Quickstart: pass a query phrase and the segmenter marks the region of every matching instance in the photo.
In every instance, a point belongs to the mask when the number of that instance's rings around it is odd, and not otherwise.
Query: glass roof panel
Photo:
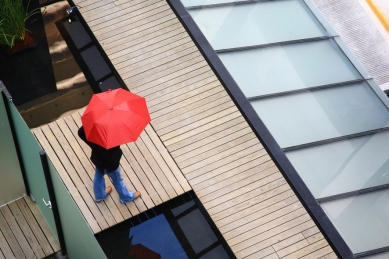
[[[384,132],[366,136],[360,137],[337,142],[303,149],[285,153],[297,171],[312,193],[317,198],[321,198],[338,194],[381,185],[389,183],[389,161],[388,157],[389,151],[389,132]]]
[[[317,37],[325,36],[327,35],[324,29],[311,12],[301,0],[291,0],[287,1],[277,1],[259,2],[246,4],[191,10],[188,11],[202,31],[205,36],[215,50],[248,46]]]
[[[271,98],[264,99],[250,102],[258,114],[282,148],[308,143],[381,128],[389,125],[389,112],[387,108],[377,96],[367,83],[361,83],[352,85],[336,87]]]
[[[224,3],[229,3],[236,2],[247,1],[245,0],[181,0],[181,1],[185,7],[194,6],[204,5],[208,5]]]
[[[383,190],[351,197],[323,203],[321,205],[326,213],[346,242],[354,253],[358,253],[389,246],[389,224],[387,224],[389,216],[389,189]]]
[[[234,79],[247,97],[250,97],[287,91],[353,80],[357,79],[361,79],[361,76],[346,57],[332,40],[320,40],[322,41],[307,42],[298,44],[294,44],[240,51],[223,53],[218,54],[220,58]]]

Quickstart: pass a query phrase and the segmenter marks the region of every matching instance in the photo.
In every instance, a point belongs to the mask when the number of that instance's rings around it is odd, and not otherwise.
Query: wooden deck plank
[[[260,145],[249,136],[248,137],[248,141],[244,136],[234,141],[235,143],[234,149],[227,149],[216,154],[212,156],[209,156],[201,162],[194,163],[186,167],[182,168],[183,172],[188,179],[192,179],[206,173],[209,175],[208,171],[209,172],[237,160],[238,156],[240,158],[245,149],[255,148],[259,149]],[[240,141],[246,140],[244,143]],[[265,152],[262,153],[265,154]]]
[[[170,145],[168,148],[172,155],[173,156],[179,158],[180,154],[184,154],[212,142],[216,140],[225,134],[230,135],[237,131],[241,130],[243,128],[248,126],[243,118],[239,116],[231,120],[226,121],[226,122],[219,125],[219,127],[213,127],[205,131],[188,138],[180,142]]]
[[[107,38],[102,41],[103,46],[108,55],[109,52],[112,60],[114,64],[118,64],[132,58],[134,56],[139,56],[139,54],[134,54],[132,55],[127,51],[123,51],[122,45],[126,43],[126,49],[131,49],[135,53],[139,50],[152,47],[156,44],[177,35],[181,35],[181,37],[185,37],[186,33],[183,29],[179,27],[179,22],[173,19],[165,19],[156,24],[152,27],[143,30],[134,34],[129,34],[132,32],[127,32],[123,35],[112,36],[112,38]],[[153,34],[153,30],[158,30],[158,34]],[[167,28],[166,24],[170,24]]]
[[[256,137],[252,133],[251,128],[247,127],[247,125],[243,123],[233,128],[234,134],[228,134],[231,132],[231,128],[224,131],[220,135],[216,137],[212,137],[212,141],[213,142],[209,142],[211,139],[207,138],[197,142],[196,145],[197,148],[190,150],[190,152],[182,153],[177,152],[176,161],[181,164],[185,161],[185,163],[191,164],[195,157],[200,158],[200,155],[211,152],[216,148],[235,140],[243,136],[252,137],[250,136]],[[242,127],[241,131],[239,126]]]
[[[227,233],[242,226],[244,226],[248,223],[254,222],[258,219],[265,216],[275,212],[282,208],[298,202],[298,200],[291,191],[287,191],[276,196],[271,197],[268,199],[252,205],[251,208],[247,208],[225,217],[220,220],[215,222],[223,233]],[[255,213],[262,213],[256,216]]]
[[[38,224],[27,204],[25,200],[21,198],[15,201],[26,221],[27,222],[28,222],[31,229],[34,234],[39,245],[42,249],[45,255],[47,256],[55,252],[51,246],[47,238]]]
[[[149,124],[145,129],[145,130],[149,137],[151,142],[152,142],[160,153],[160,154],[172,172],[175,178],[179,183],[182,189],[186,192],[192,189],[187,181],[183,175],[175,162],[168,152],[165,147],[160,140],[155,132],[151,127]]]
[[[177,161],[182,168],[186,168],[190,166],[195,165],[199,161],[206,161],[213,158],[216,160],[219,156],[214,154],[220,154],[220,158],[221,157],[227,156],[230,150],[240,145],[248,142],[250,146],[256,144],[254,141],[257,140],[256,136],[249,132],[241,136],[237,135],[234,135],[234,139],[230,136],[226,136],[226,141],[221,143],[220,142],[209,144],[208,146],[209,150],[199,150],[199,154],[192,151],[193,156],[181,162]],[[239,151],[239,147],[238,149],[235,151]]]
[[[130,49],[132,53],[136,53],[141,50],[147,49],[151,49],[156,48],[155,45],[166,40],[174,37],[178,40],[186,37],[186,32],[179,27],[179,22],[169,17],[166,17],[153,26],[138,32],[132,32],[135,33],[130,35],[131,31],[127,32],[123,35],[112,36],[112,39],[108,39],[103,42],[104,49],[109,53],[114,64],[114,65],[119,64],[128,60],[135,56],[136,58],[140,54],[135,54],[131,55]],[[157,35],[153,34],[153,30],[159,30]],[[122,45],[125,45],[127,51],[123,51]],[[168,27],[164,26],[167,24],[171,25]],[[177,39],[177,34],[179,36]]]
[[[162,82],[157,86],[162,89],[156,92],[155,87],[144,89],[146,88],[141,87],[139,94],[146,97],[148,101],[148,105],[150,108],[153,107],[153,112],[163,109],[169,106],[181,101],[192,97],[192,96],[208,90],[209,89],[202,87],[217,80],[214,75],[212,71],[210,71],[208,67],[204,66],[195,70],[189,71],[186,75],[182,75],[175,78],[166,82]],[[138,87],[133,90],[137,91]]]
[[[180,55],[185,51],[196,48],[193,42],[191,42],[189,37],[183,37],[183,34],[175,31],[177,33],[168,38],[167,37],[171,35],[166,35],[162,38],[157,38],[158,42],[153,42],[152,45],[148,45],[141,49],[143,54],[144,55],[139,55],[123,61],[123,62],[118,63],[118,60],[115,60],[116,68],[119,72],[123,72],[124,69],[128,71],[132,71],[139,70],[135,72],[138,73],[154,67],[159,66],[167,62],[168,62],[168,57]],[[173,44],[171,42],[172,38],[176,39]],[[135,45],[137,49],[141,46]],[[164,41],[163,40],[165,37],[168,39]],[[132,51],[132,48],[129,48],[129,51]],[[166,41],[165,45],[162,44]]]
[[[174,131],[191,124],[192,123],[200,120],[205,117],[211,116],[217,113],[228,109],[234,106],[229,97],[221,95],[220,98],[212,99],[216,96],[211,96],[191,105],[191,109],[183,109],[187,111],[185,112],[182,110],[178,110],[174,112],[173,118],[169,120],[163,120],[159,123],[154,122],[156,129],[162,135],[167,134]]]
[[[275,166],[274,163],[267,154],[263,156],[249,161],[244,161],[246,162],[232,169],[233,170],[223,171],[219,174],[215,175],[207,180],[201,182],[194,186],[197,194],[198,193],[201,195],[202,192],[207,192],[207,190],[210,192],[222,188],[226,185],[231,181],[242,179],[247,177],[246,173],[250,174],[250,170],[255,169],[259,172],[262,170]]]
[[[121,162],[122,172],[122,176],[125,183],[129,191],[135,192],[136,191],[140,191],[141,193],[141,197],[137,199],[132,202],[126,204],[130,211],[133,216],[138,214],[148,209],[144,201],[145,198],[147,198],[146,192],[142,189],[143,187],[140,183],[141,188],[136,187],[139,180],[136,176],[131,177],[134,173],[131,167],[125,159],[124,158]]]
[[[87,222],[91,229],[94,234],[102,230],[93,215],[90,211],[82,196],[77,189],[73,183],[64,166],[68,167],[70,165],[62,165],[62,161],[58,158],[54,150],[51,148],[51,144],[54,144],[56,141],[54,135],[50,134],[50,130],[47,125],[46,125],[39,128],[33,129],[33,133],[42,147],[48,155],[50,159],[57,171],[73,198],[77,205]],[[48,134],[47,135],[43,133],[43,129]],[[87,196],[89,195],[84,192]]]
[[[217,205],[222,204],[229,200],[231,200],[253,190],[257,191],[258,194],[262,193],[274,188],[274,186],[278,186],[286,182],[285,180],[279,172],[274,168],[270,168],[269,171],[274,173],[258,181],[256,181],[248,185],[243,189],[234,190],[227,194],[223,196],[221,196],[216,199],[211,200],[206,197],[200,197],[200,199],[203,203],[206,208],[211,208]],[[215,195],[217,197],[217,191]]]
[[[132,1],[127,3],[127,7],[123,5],[119,7],[115,4],[110,8],[103,8],[95,10],[92,12],[81,10],[84,15],[84,12],[86,16],[94,16],[93,20],[88,21],[88,25],[95,31],[99,30],[111,25],[116,25],[120,22],[124,21],[148,12],[148,11],[162,6],[160,2],[143,1],[136,4],[131,3]],[[108,9],[112,12],[107,12]]]
[[[151,101],[156,98],[162,98],[171,92],[173,92],[182,88],[190,88],[192,84],[193,84],[202,79],[208,77],[208,75],[203,77],[202,74],[207,73],[211,70],[209,69],[204,60],[198,64],[193,64],[193,66],[185,68],[186,72],[179,71],[173,74],[167,74],[166,76],[154,81],[153,81],[136,86],[136,85],[131,87],[131,91],[135,92],[148,98],[146,99]],[[161,100],[161,104],[169,100],[172,100],[172,97],[165,100]],[[175,102],[168,104],[165,107],[177,102]]]
[[[179,64],[181,58],[192,58],[198,56],[197,47],[193,46],[181,50],[177,47],[177,52],[175,55],[171,55],[164,57],[162,55],[158,55],[162,58],[160,59],[153,58],[155,59],[152,62],[143,66],[139,66],[139,64],[130,65],[123,68],[118,71],[121,75],[128,78],[131,77],[140,76],[144,73],[157,73],[166,68],[166,66],[170,66],[173,60],[176,64]],[[184,47],[188,47],[185,44]],[[191,43],[187,45],[192,45]]]
[[[255,251],[259,248],[260,241],[265,241],[263,244],[263,248],[267,247],[269,243],[271,244],[276,243],[275,236],[290,229],[294,227],[300,226],[306,222],[310,219],[308,215],[309,214],[305,214],[303,209],[298,209],[281,217],[274,220],[263,226],[257,228],[251,229],[233,238],[228,240],[229,245],[238,252],[243,251],[246,253],[250,254]],[[256,247],[252,247],[252,243],[246,241],[249,239],[255,237],[257,242]]]
[[[159,197],[161,198],[161,202],[169,200],[169,197],[166,191],[163,187],[161,183],[154,173],[151,168],[148,164],[146,159],[143,156],[139,150],[135,143],[130,143],[126,145],[132,153],[136,160],[138,161],[139,165],[142,169],[142,170],[147,176],[154,188],[157,192]]]
[[[201,201],[206,202],[209,200],[217,199],[218,197],[223,196],[227,194],[236,190],[243,189],[249,191],[250,184],[252,184],[257,181],[261,181],[274,174],[278,173],[278,169],[274,165],[269,167],[265,168],[258,167],[260,168],[253,168],[240,175],[242,177],[235,177],[231,178],[219,185],[219,188],[208,188],[198,192],[198,196],[203,200]]]
[[[118,71],[123,68],[128,68],[138,66],[136,65],[140,63],[144,63],[148,60],[159,59],[161,59],[160,53],[168,53],[173,54],[177,51],[182,50],[187,47],[193,45],[188,37],[183,37],[183,32],[174,31],[170,34],[163,34],[164,37],[160,37],[155,41],[151,42],[147,45],[142,44],[134,46],[128,49],[131,51],[135,46],[137,50],[141,46],[143,55],[133,55],[128,58],[122,56],[114,61],[115,62],[115,66]],[[171,41],[175,41],[172,43]],[[170,51],[168,50],[173,49]]]
[[[165,190],[166,194],[170,197],[170,199],[177,196],[177,194],[174,189],[174,188],[162,170],[160,166],[153,155],[151,153],[144,143],[142,137],[141,137],[135,142],[134,142],[143,158],[144,158],[144,163],[141,164],[143,164],[147,163],[150,170],[148,173],[150,176],[153,172],[156,177],[161,185],[161,187]],[[140,134],[143,135],[146,139],[147,135],[144,131]]]
[[[148,134],[147,134],[145,130],[141,135],[140,137],[142,140],[145,146],[149,151],[151,156],[154,158],[156,166],[159,166],[160,170],[161,170],[160,173],[163,173],[175,192],[175,196],[174,197],[184,193],[182,192],[184,192],[180,184],[177,180],[175,176],[166,163],[159,151],[153,143]]]
[[[34,254],[34,252],[31,248],[29,243],[23,233],[23,229],[20,229],[20,228],[14,216],[10,210],[8,206],[2,206],[1,208],[0,206],[0,211],[2,214],[4,220],[5,220],[13,234],[16,240],[24,254],[26,258],[34,258],[38,257]]]
[[[139,179],[139,181],[143,187],[143,188],[140,186],[136,187],[137,189],[144,193],[145,193],[149,194],[146,196],[150,197],[150,200],[145,199],[145,202],[149,208],[157,205],[158,204],[162,203],[162,201],[157,191],[152,184],[147,175],[143,170],[126,144],[121,147],[122,148],[123,154],[126,159],[133,169],[136,175]],[[144,190],[142,191],[140,190],[142,189]]]
[[[34,221],[28,222],[27,223],[26,219],[19,208],[16,202],[11,202],[13,203],[8,204],[9,211],[11,212],[20,229],[31,248],[33,252],[37,258],[42,258],[46,256],[47,254],[43,250],[39,242],[31,229],[31,225],[33,225]]]
[[[103,24],[122,16],[131,14],[132,13],[136,13],[138,9],[141,9],[147,7],[147,4],[145,7],[144,2],[150,5],[154,3],[146,0],[134,0],[132,1],[128,1],[120,5],[117,4],[117,0],[112,2],[116,5],[112,8],[105,8],[101,10],[96,15],[91,15],[82,11],[82,7],[87,4],[83,4],[81,7],[81,11],[84,17],[84,18],[88,20],[88,26],[94,29],[96,25]]]
[[[249,222],[230,231],[224,233],[224,237],[228,240],[235,240],[239,235],[239,240],[237,243],[242,241],[246,237],[241,235],[246,235],[242,232],[249,232],[251,231],[250,235],[254,233],[257,234],[264,233],[260,231],[265,231],[267,227],[271,228],[271,226],[278,225],[279,223],[283,223],[293,219],[303,214],[304,210],[301,210],[302,206],[299,202],[295,201],[295,202],[286,206],[279,203],[280,208],[266,215],[262,215],[253,221]],[[309,243],[306,241],[307,245]]]
[[[190,51],[183,53],[183,55],[178,57],[170,57],[170,59],[174,59],[166,63],[162,66],[155,67],[145,71],[142,72],[144,73],[136,73],[132,71],[124,72],[120,73],[121,77],[125,79],[131,79],[131,81],[137,81],[150,76],[154,76],[158,75],[162,73],[166,70],[174,67],[177,68],[182,66],[182,63],[186,62],[188,60],[194,60],[201,57],[198,52],[195,48],[191,48]]]
[[[233,157],[235,160],[228,159],[228,160],[220,162],[221,161],[216,161],[217,165],[212,164],[212,169],[208,171],[202,171],[196,170],[198,171],[188,173],[185,175],[187,179],[190,179],[190,182],[193,186],[209,179],[224,172],[229,171],[238,167],[243,163],[251,161],[257,158],[261,158],[264,162],[268,160],[267,152],[263,149],[258,151],[256,144],[246,150],[252,152],[248,154],[246,151],[242,151],[235,153]],[[244,157],[248,161],[240,161]]]
[[[236,110],[236,107],[232,107],[215,115],[196,122],[197,128],[193,128],[194,125],[187,125],[187,126],[174,131],[160,137],[164,142],[166,146],[173,144],[200,133],[206,131],[211,128],[216,127],[224,123],[237,117],[241,116],[240,112]]]
[[[308,228],[313,226],[314,224],[312,220],[309,220],[295,226],[294,227],[292,223],[292,227],[290,229],[291,224],[284,225],[283,228],[287,230],[285,231],[280,233],[256,243],[255,246],[251,245],[245,249],[238,252],[236,253],[241,257],[239,258],[244,258],[249,255],[249,258],[255,258],[256,255],[258,255],[258,250],[267,247],[272,246],[280,241],[290,237]],[[279,258],[278,256],[277,254],[277,258]]]
[[[193,53],[181,58],[182,59],[177,59],[169,63],[169,66],[166,66],[158,72],[159,71],[146,72],[136,76],[132,77],[126,77],[122,73],[121,76],[125,82],[128,86],[142,84],[165,77],[169,75],[172,77],[176,76],[175,72],[178,71],[187,69],[190,71],[196,69],[196,63],[198,67],[204,65],[204,58],[198,53]]]
[[[236,211],[240,211],[246,209],[250,207],[254,204],[260,203],[262,201],[291,190],[289,186],[286,183],[279,185],[272,186],[275,187],[259,193],[258,194],[258,190],[252,190],[243,196],[239,196],[229,201],[228,204],[221,204],[215,207],[208,209],[209,212],[214,221],[218,221],[227,217],[234,214]]]
[[[199,83],[200,85],[195,84],[194,87],[197,86],[197,90],[187,92],[191,89],[183,89],[180,96],[171,98],[170,101],[161,104],[161,107],[165,106],[163,109],[153,104],[149,109],[153,117],[153,124],[155,119],[157,124],[163,120],[167,118],[165,117],[171,118],[178,114],[182,114],[194,105],[198,106],[205,101],[209,100],[211,98],[217,99],[222,98],[226,96],[224,90],[218,81],[212,81],[204,85],[204,81]],[[183,100],[179,103],[174,103],[174,100]],[[194,93],[198,93],[194,96],[190,95]],[[188,92],[188,95],[184,94]]]
[[[0,258],[15,259],[16,259],[13,252],[12,251],[10,246],[9,246],[7,241],[4,235],[3,234],[6,230],[2,228],[2,219],[0,218],[0,256],[1,254]],[[1,215],[0,216],[1,217],[2,217]]]
[[[172,12],[167,6],[160,2],[149,5],[156,8],[151,8],[146,12],[142,13],[142,9],[139,10],[136,16],[132,16],[128,17],[124,16],[123,19],[114,20],[109,23],[102,25],[105,26],[100,28],[97,25],[96,28],[92,27],[91,28],[97,38],[101,35],[104,35],[104,38],[116,35],[121,33],[130,34],[143,30],[147,28],[147,24],[149,24],[156,20],[164,19],[162,18],[167,17],[171,20]],[[130,30],[126,25],[131,24]]]
[[[60,250],[60,246],[58,242],[54,236],[49,226],[43,217],[43,216],[39,210],[35,203],[33,203],[29,197],[25,196],[23,199],[27,205],[43,233],[47,239],[51,246],[54,252],[56,252]]]
[[[307,256],[307,258],[317,258],[324,255],[328,254],[331,251],[326,240],[323,239],[311,245],[304,247],[301,249],[282,258],[288,259],[297,258],[302,258],[303,256]],[[320,255],[313,255],[319,250],[320,250],[319,254]],[[325,248],[326,249],[322,250],[320,249]],[[312,254],[312,251],[316,251],[314,252]]]

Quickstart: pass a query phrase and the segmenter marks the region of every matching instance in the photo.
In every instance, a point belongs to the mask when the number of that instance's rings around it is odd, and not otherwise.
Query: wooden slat
[[[236,167],[231,170],[221,171],[220,174],[214,174],[213,177],[194,185],[196,192],[201,194],[202,192],[206,192],[206,190],[214,191],[224,187],[226,185],[233,179],[238,180],[247,177],[246,173],[250,174],[250,170],[255,169],[259,172],[264,169],[270,168],[270,167],[274,166],[274,163],[266,153],[265,155],[261,157],[255,158],[244,163]],[[209,177],[209,173],[203,176]]]
[[[213,142],[208,142],[212,138],[207,138],[197,142],[195,145],[190,145],[194,148],[191,152],[181,153],[177,153],[176,160],[180,164],[185,161],[186,163],[191,164],[191,160],[195,160],[193,157],[200,158],[200,155],[215,151],[214,149],[239,138],[243,136],[251,137],[255,138],[256,137],[252,134],[252,130],[243,123],[233,128],[234,134],[229,134],[228,129],[224,131],[217,137],[212,137]],[[239,130],[241,126],[243,129]],[[185,150],[180,150],[183,151]]]
[[[147,164],[149,169],[148,170],[148,174],[146,174],[150,177],[154,172],[154,174],[158,180],[161,186],[165,191],[166,193],[170,198],[170,199],[177,196],[177,194],[169,181],[164,173],[161,169],[159,164],[155,160],[155,159],[150,152],[142,140],[147,137],[146,133],[142,131],[143,139],[142,137],[138,138],[138,140],[134,143],[137,147],[144,160],[144,162],[140,162],[142,163],[144,167],[146,162]]]
[[[61,164],[63,163],[57,156],[51,145],[58,145],[57,141],[51,132],[47,125],[34,129],[33,128],[33,132],[42,147],[48,155],[50,159],[60,176],[79,208],[84,217],[88,223],[90,227],[94,233],[101,231],[101,228],[91,212],[90,211],[81,194],[76,187],[72,181],[65,167],[70,168],[72,167],[69,163],[65,164]],[[87,198],[90,194],[85,191],[85,187],[80,187]],[[44,130],[47,134],[42,133]]]
[[[36,258],[36,256],[30,246],[29,243],[23,233],[23,231],[19,226],[17,222],[11,212],[8,206],[4,206],[0,208],[0,211],[2,215],[0,219],[0,221],[5,220],[3,221],[7,221],[0,225],[2,229],[5,224],[8,224],[10,231],[12,231],[14,238],[9,239],[6,237],[7,240],[11,240],[10,242],[17,242],[17,244],[15,243],[11,246],[13,250],[15,246],[20,246],[21,249],[23,253],[23,255],[20,254],[21,258]],[[21,251],[19,249],[18,253],[15,253],[17,258],[18,258],[19,254]]]
[[[12,252],[11,248],[8,243],[11,241],[7,241],[5,236],[4,236],[3,232],[6,232],[6,230],[3,226],[1,215],[0,216],[0,256],[1,254],[0,258],[15,259],[16,259],[13,252]]]
[[[46,255],[41,246],[30,227],[30,223],[33,225],[34,221],[28,223],[24,217],[16,202],[13,202],[9,204],[8,203],[8,207],[18,225],[26,240],[30,246],[33,252],[37,258],[42,258]]]
[[[35,203],[32,202],[28,196],[24,197],[24,200],[31,212],[43,233],[47,239],[52,248],[54,252],[56,252],[60,250],[60,246],[58,242],[55,238],[50,228],[45,220],[42,215]]]
[[[158,150],[165,161],[174,175],[174,176],[179,183],[182,188],[185,192],[191,190],[191,188],[188,183],[188,182],[185,178],[175,162],[162,143],[155,132],[151,127],[152,126],[148,125],[145,130],[148,135],[149,135],[150,139]]]
[[[219,125],[219,127],[213,127],[205,131],[200,134],[196,134],[180,142],[170,145],[168,148],[172,155],[173,156],[178,158],[182,154],[188,153],[192,150],[200,147],[212,142],[225,135],[229,135],[235,132],[240,130],[245,127],[249,127],[242,117],[237,117],[236,119],[229,120],[224,123]]]
[[[30,227],[32,232],[36,238],[38,244],[42,249],[44,253],[44,255],[48,256],[55,252],[51,246],[48,240],[48,239],[42,231],[41,227],[38,224],[36,220],[26,202],[24,199],[19,199],[14,202],[15,203],[16,203],[21,213]]]
[[[161,169],[160,173],[163,173],[175,192],[175,196],[182,194],[184,192],[182,188],[172,172],[169,167],[166,163],[159,151],[154,145],[152,141],[146,132],[145,130],[141,135],[140,137],[143,141],[145,147],[149,150],[150,154],[155,160],[155,167],[157,166]]]

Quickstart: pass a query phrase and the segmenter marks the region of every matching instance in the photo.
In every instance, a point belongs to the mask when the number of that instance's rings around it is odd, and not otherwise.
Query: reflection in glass
[[[207,39],[215,50],[240,47],[263,44],[325,36],[326,34],[324,29],[311,12],[301,0],[290,0],[288,1],[277,1],[259,2],[246,4],[191,10],[188,11]]]
[[[282,148],[333,138],[380,128],[388,126],[389,118],[389,111],[369,86],[365,83],[364,83],[305,92],[291,95],[264,99],[250,102],[258,114]]]
[[[164,215],[162,214],[151,219],[141,224],[131,228],[129,233],[129,237],[132,238],[132,245],[140,244],[154,252],[160,254],[161,258],[171,258],[184,259],[188,258],[185,253]]]
[[[321,41],[309,42],[249,50],[224,53],[218,55],[234,79],[247,97],[257,96],[311,87],[336,83],[358,79],[362,78],[347,58],[332,40],[323,40]]]
[[[179,219],[178,223],[192,247],[195,253],[199,253],[217,241],[217,238],[207,223],[205,219],[198,208]]]
[[[287,152],[286,155],[310,190],[315,198],[320,198],[361,189],[385,184],[389,184],[389,132],[384,132],[362,137],[350,139],[333,143]]]
[[[223,3],[229,3],[234,2],[247,1],[245,0],[181,0],[181,1],[185,7],[193,6],[204,5],[218,4]]]
[[[389,216],[389,190],[388,189],[370,193],[323,203],[321,204],[323,209],[351,249],[354,253],[358,253],[389,246],[389,226],[388,222]]]

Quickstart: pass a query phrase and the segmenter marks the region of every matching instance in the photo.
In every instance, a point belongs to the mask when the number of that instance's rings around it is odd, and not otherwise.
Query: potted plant
[[[26,29],[25,24],[26,22],[31,16],[40,12],[39,8],[35,9],[30,12],[26,12],[23,4],[23,0],[1,0],[0,11],[0,44],[7,53],[10,54],[17,52],[30,47],[36,45],[35,39],[31,36],[30,32]],[[29,0],[26,10],[28,10],[29,5],[30,1]]]

